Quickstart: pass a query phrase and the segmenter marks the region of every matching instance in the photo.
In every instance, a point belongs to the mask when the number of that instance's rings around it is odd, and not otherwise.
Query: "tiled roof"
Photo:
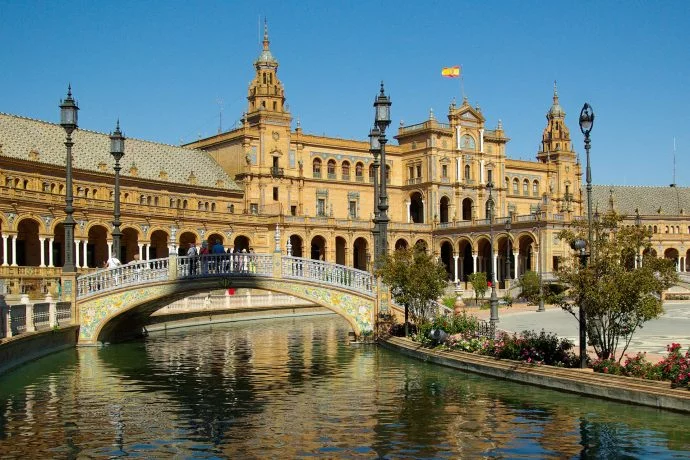
[[[242,190],[206,152],[135,139],[127,138],[125,142],[125,154],[121,162],[122,168],[121,175],[134,177],[129,171],[136,164],[137,178],[180,184],[216,188],[226,190]],[[65,131],[60,125],[8,114],[0,113],[0,156],[60,166],[65,166]],[[114,174],[113,169],[114,160],[110,154],[110,135],[79,129],[73,133],[73,168]],[[98,164],[105,164],[107,168],[101,169]],[[193,172],[194,184],[189,179]]]
[[[610,210],[610,203],[612,198],[615,211],[621,214],[634,215],[637,208],[641,215],[671,215],[690,214],[690,188],[683,187],[633,186],[617,186],[593,185],[592,194],[592,200],[593,212],[597,207],[601,213]],[[586,191],[584,197],[586,200]]]

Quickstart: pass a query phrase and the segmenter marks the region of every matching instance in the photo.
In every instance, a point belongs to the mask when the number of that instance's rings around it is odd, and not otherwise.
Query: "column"
[[[676,272],[680,272],[680,259],[679,257],[676,261]]]
[[[49,250],[48,256],[49,262],[48,266],[50,267],[54,267],[53,250],[53,246],[54,238],[48,238],[48,252]]]
[[[17,255],[16,246],[17,236],[15,235],[12,239],[12,266],[17,266]]]
[[[515,270],[515,276],[513,276],[514,281],[515,280],[517,279],[518,265],[518,256],[521,254],[518,252],[513,252],[513,262],[515,262],[513,265],[513,270]]]
[[[144,249],[143,260],[147,260],[146,261],[150,260],[150,244],[146,244],[146,242],[143,246]]]
[[[410,213],[411,201],[409,200],[406,201],[407,211],[407,222],[410,223],[411,223],[411,215]]]
[[[478,255],[475,253],[472,254],[473,260],[473,273],[477,273],[477,261]]]
[[[494,252],[493,255],[492,260],[493,258],[492,269],[492,274],[493,274],[492,278],[494,278],[498,281],[497,264],[497,258],[498,256],[496,252]],[[493,279],[491,280],[493,283]]]
[[[459,257],[458,255],[454,255],[453,257],[454,261],[454,281],[457,285],[458,281],[458,261]]]
[[[421,223],[427,223],[428,221],[427,217],[428,211],[426,206],[426,202],[423,198],[421,201],[422,202],[422,206],[424,211],[422,215],[423,222]]]
[[[74,255],[75,263],[75,267],[77,268],[81,268],[79,263],[80,257],[80,249],[79,251],[81,240],[76,240],[75,238],[75,257]]]
[[[480,129],[479,132],[480,151],[482,153],[484,153],[484,129]]]
[[[88,268],[87,254],[87,250],[88,240],[83,240],[83,263],[82,267],[84,268]]]
[[[139,260],[143,260],[143,243],[138,243],[139,255]],[[212,243],[209,243],[209,250],[210,248],[210,244]]]
[[[33,303],[27,298],[29,296],[23,295],[21,299],[21,303],[25,304],[25,310],[26,314],[25,318],[26,332],[36,332],[34,321],[33,308]]]
[[[40,252],[40,263],[39,267],[45,267],[45,238],[40,238],[39,236]]]
[[[683,256],[680,257],[679,267],[679,271],[685,271],[685,257]]]
[[[484,160],[480,160],[480,172],[479,183],[480,185],[484,184],[484,166],[485,162]]]
[[[465,279],[464,272],[464,257],[460,257],[459,259],[460,271],[460,280],[464,280]]]
[[[112,244],[114,244],[110,241],[107,242],[108,252],[107,257],[110,258],[112,254]]]
[[[462,173],[461,164],[461,159],[462,158],[458,157],[456,159],[456,180],[457,182],[461,182],[461,171]]]
[[[8,235],[2,235],[3,245],[3,261],[2,266],[8,266],[7,259],[7,248],[8,250],[7,241]]]

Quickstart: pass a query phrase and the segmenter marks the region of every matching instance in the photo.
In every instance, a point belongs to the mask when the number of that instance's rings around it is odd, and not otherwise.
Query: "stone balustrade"
[[[7,302],[6,298],[0,297],[0,338],[9,338],[24,333],[50,329],[59,326],[69,325],[73,322],[70,302],[61,302],[48,295],[40,301],[31,301],[28,295],[23,294],[18,302],[13,301]]]

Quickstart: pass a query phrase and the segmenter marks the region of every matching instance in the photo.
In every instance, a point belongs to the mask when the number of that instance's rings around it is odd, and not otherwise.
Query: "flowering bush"
[[[452,349],[473,353],[476,353],[483,349],[488,339],[482,337],[460,333],[450,336],[447,342],[447,346]]]
[[[638,353],[634,358],[627,355],[623,365],[619,364],[615,359],[598,360],[593,363],[593,368],[595,372],[634,377],[643,378],[651,380],[666,380],[671,381],[672,385],[678,387],[686,387],[690,389],[690,349],[683,355],[681,351],[681,344],[673,343],[667,346],[668,356],[656,364],[653,364],[646,360],[646,353]]]
[[[668,356],[657,364],[662,379],[671,381],[674,386],[690,388],[690,347],[683,356],[681,349],[681,345],[677,343],[673,343],[667,346]]]
[[[543,331],[536,333],[532,331],[523,331],[521,335],[502,333],[494,340],[487,343],[480,353],[502,359],[509,359],[523,361],[529,363],[544,364],[565,367],[574,367],[577,363],[577,359],[572,351],[573,343],[566,339],[559,339],[556,334],[550,334]]]

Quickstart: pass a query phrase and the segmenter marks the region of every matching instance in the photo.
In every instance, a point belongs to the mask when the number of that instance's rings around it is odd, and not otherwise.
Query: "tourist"
[[[186,255],[189,257],[188,264],[189,270],[189,274],[192,275],[196,274],[197,263],[196,258],[198,255],[198,253],[195,242],[190,242],[188,250]]]
[[[210,253],[207,240],[203,240],[202,243],[200,253],[199,251],[202,267],[202,274],[204,275],[208,274],[209,264],[208,256]]]

